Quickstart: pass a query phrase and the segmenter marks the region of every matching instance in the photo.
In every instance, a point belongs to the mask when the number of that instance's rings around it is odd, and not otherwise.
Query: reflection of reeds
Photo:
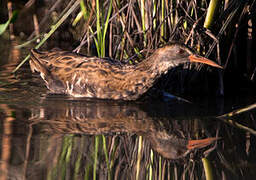
[[[94,154],[94,158],[93,173],[93,179],[96,180],[97,178],[96,174],[97,170],[97,165],[99,160],[98,159],[99,144],[99,137],[97,134],[95,137],[95,143]]]
[[[174,175],[178,180],[181,176],[176,169],[183,169],[182,164],[187,164],[182,176],[187,177],[196,177],[197,170],[193,170],[193,166],[189,162],[190,157],[182,158],[184,157],[181,153],[181,165],[177,165],[161,156],[155,151],[153,144],[153,138],[156,142],[160,138],[164,138],[163,142],[174,137],[166,132],[164,127],[169,126],[169,133],[173,133],[182,134],[181,143],[186,142],[183,137],[195,136],[201,134],[206,129],[201,129],[201,125],[193,126],[195,120],[176,121],[169,118],[165,121],[154,120],[143,111],[135,104],[131,105],[122,103],[118,106],[115,102],[112,107],[108,102],[105,107],[103,102],[75,102],[69,101],[56,104],[56,101],[46,101],[47,106],[39,112],[34,111],[34,114],[30,121],[35,129],[43,136],[45,133],[49,135],[57,133],[61,134],[58,140],[58,145],[61,149],[53,156],[58,157],[58,161],[49,169],[50,173],[49,177],[54,178],[60,177],[64,178],[75,177],[81,177],[89,179],[95,178],[112,179],[146,179],[165,179]],[[48,153],[53,152],[56,147],[49,143],[49,149]],[[203,151],[195,151],[192,154],[199,157]],[[162,146],[164,147],[165,143],[160,143],[159,152],[160,153]],[[172,147],[168,146],[167,152],[171,151]],[[180,142],[179,138],[173,140]],[[50,162],[45,160],[40,163]],[[88,137],[82,134],[90,134]],[[72,135],[64,135],[66,134],[74,134]],[[191,131],[191,134],[186,131]]]
[[[86,136],[81,134],[79,135],[60,135],[38,134],[31,137],[30,148],[26,176],[28,178],[38,179],[42,173],[47,175],[48,179],[56,179],[60,178],[69,179],[92,179],[93,177],[105,179],[135,179],[136,176],[139,179],[163,179],[172,178],[176,179],[185,178],[192,179],[198,177],[204,177],[204,171],[202,162],[192,156],[180,161],[169,161],[162,157],[157,153],[153,153],[150,144],[147,139],[131,134],[114,135]],[[235,175],[239,172],[239,167],[234,166],[227,153],[229,153],[220,149],[227,146],[220,146],[217,151],[221,161],[216,160],[216,153],[214,153],[207,158],[216,168],[212,169],[219,179],[224,174],[228,177],[233,177],[228,173],[232,170]],[[35,124],[31,126],[38,130],[39,126]],[[223,164],[228,168],[221,171]],[[233,148],[229,150],[233,151],[237,148]],[[106,158],[106,154],[108,154],[109,159]],[[107,163],[111,162],[109,168]],[[242,158],[236,154],[237,158]],[[215,159],[211,157],[215,155]]]
[[[217,117],[217,118],[222,120],[224,122],[238,128],[250,133],[254,135],[256,135],[256,131],[253,129],[245,125],[243,125],[239,123],[234,120],[231,119],[233,116],[238,115],[242,113],[247,112],[256,108],[256,103],[254,104],[252,104],[246,107],[241,108],[228,113],[222,115]]]
[[[12,138],[12,133],[13,129],[12,128],[12,124],[15,119],[12,112],[14,111],[5,104],[0,104],[0,114],[2,111],[4,112],[6,117],[0,119],[3,119],[2,124],[1,137],[2,135],[1,142],[1,159],[2,163],[0,163],[0,179],[3,180],[8,179],[9,168],[9,164],[8,163],[11,157],[11,152],[12,146],[11,142]]]
[[[213,179],[212,169],[211,165],[208,159],[206,158],[202,158],[203,165],[205,174],[206,180],[213,180],[214,178]]]
[[[153,134],[158,134],[157,129],[154,123],[157,123],[150,120],[142,122],[145,124],[153,123],[151,126],[137,126],[139,120],[132,123],[131,119],[126,122],[122,115],[115,113],[122,109],[123,115],[127,115],[127,112],[131,112],[128,107],[117,108],[114,112],[102,109],[102,105],[98,104],[99,106],[93,110],[95,114],[93,117],[85,108],[71,109],[74,117],[85,110],[91,118],[95,119],[99,118],[98,125],[92,127],[92,131],[97,134],[97,132],[104,132],[108,134],[105,126],[107,122],[116,124],[110,127],[113,132],[109,135],[84,136],[82,131],[86,129],[89,132],[88,128],[82,127],[82,118],[77,125],[78,119],[71,119],[68,112],[64,113],[68,120],[53,115],[52,117],[57,118],[59,122],[52,120],[49,114],[53,114],[49,111],[45,116],[49,119],[39,121],[35,118],[31,120],[35,129],[39,130],[42,123],[42,129],[48,130],[46,134],[51,134],[55,132],[59,132],[69,133],[67,128],[71,126],[71,131],[81,135],[61,135],[58,140],[58,147],[62,148],[54,155],[58,157],[59,161],[48,170],[53,169],[55,173],[51,173],[53,179],[58,177],[69,178],[69,177],[98,178],[108,179],[121,178],[130,179],[135,178],[139,179],[143,178],[150,179],[164,179],[172,177],[177,179],[186,178],[204,177],[208,179],[217,177],[219,178],[224,174],[230,178],[230,171],[240,176],[238,172],[242,167],[233,165],[228,153],[223,148],[228,146],[228,141],[236,141],[231,129],[224,129],[220,134],[227,143],[225,146],[220,146],[205,158],[200,161],[194,153],[180,161],[171,161],[167,160],[151,149],[151,144],[145,133],[149,132],[148,127]],[[208,127],[203,127],[203,123],[198,119],[191,120],[177,121],[173,120],[170,122],[169,129],[176,128],[174,121],[183,127],[183,130],[187,129],[192,132],[191,136],[199,136],[203,133],[209,133]],[[57,148],[53,144],[49,144],[50,151],[46,153],[54,152],[54,148]],[[131,116],[135,118],[141,117],[138,112],[135,114],[136,108],[132,105],[135,116]],[[118,130],[124,132],[117,136],[115,131],[114,127]],[[133,135],[135,131],[142,132],[142,136]],[[114,121],[115,115],[121,119],[119,123]],[[166,126],[165,122],[160,122],[157,127],[161,129],[161,124]],[[129,129],[123,129],[129,127],[129,123],[133,131],[129,133]],[[232,146],[238,147],[242,144],[233,144]],[[40,163],[51,162],[52,161],[45,160]],[[237,148],[231,147],[231,152]],[[97,124],[96,119],[91,123]],[[51,126],[45,126],[43,124],[51,124]],[[241,158],[238,154],[232,155]],[[95,130],[101,128],[105,131]],[[149,119],[145,114],[144,119]],[[64,127],[64,130],[56,130]],[[103,117],[107,118],[104,123]],[[40,143],[46,144],[43,140]],[[86,107],[90,109],[88,103]],[[95,108],[95,103],[91,106]],[[118,129],[118,124],[122,127]],[[232,153],[242,153],[240,151]],[[212,124],[210,129],[213,130]],[[58,127],[51,128],[56,125]],[[220,168],[224,165],[224,169]],[[56,110],[58,109],[55,104]],[[90,121],[88,118],[86,121]]]

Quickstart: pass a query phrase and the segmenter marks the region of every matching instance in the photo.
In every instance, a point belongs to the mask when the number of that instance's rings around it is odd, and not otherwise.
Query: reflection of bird
[[[210,65],[216,67],[223,68],[212,61],[205,58],[194,55],[189,49],[181,45],[173,44],[157,49],[152,55],[136,65],[132,65],[124,64],[114,60],[94,57],[88,57],[69,52],[61,51],[40,52],[34,49],[31,52],[31,57],[30,64],[32,72],[38,71],[46,83],[46,86],[54,93],[62,93],[77,97],[92,97],[106,99],[113,99],[134,100],[138,98],[154,85],[154,84],[159,77],[164,74],[170,69],[187,62],[198,62]]]
[[[141,109],[142,106],[150,106],[146,103],[138,104],[133,102],[103,101],[92,100],[82,101],[68,101],[60,97],[53,96],[44,100],[40,107],[33,107],[32,116],[29,120],[38,131],[37,132],[41,134],[72,134],[95,135],[123,135],[128,134],[127,142],[132,142],[132,135],[134,134],[143,136],[146,141],[151,143],[144,143],[152,146],[150,147],[164,157],[170,159],[177,159],[185,157],[194,150],[206,147],[212,144],[218,140],[218,138],[210,137],[205,139],[191,140],[187,138],[192,136],[191,132],[187,131],[183,124],[188,124],[188,118],[183,118],[178,120],[169,114],[164,113],[152,108],[151,112],[158,115],[157,118],[150,116],[148,112]],[[130,151],[132,147],[137,148],[139,147],[135,144],[131,143]],[[200,121],[200,117],[196,117],[197,121]],[[160,105],[158,102],[156,105]],[[166,123],[168,120],[168,125]],[[168,131],[166,131],[168,126]]]
[[[190,140],[179,138],[173,135],[168,134],[164,131],[156,131],[158,132],[150,133],[147,135],[149,140],[150,140],[152,147],[152,148],[164,157],[170,159],[176,159],[184,157],[193,150],[203,148],[212,144],[217,140],[220,138],[209,137],[211,138],[194,140]]]

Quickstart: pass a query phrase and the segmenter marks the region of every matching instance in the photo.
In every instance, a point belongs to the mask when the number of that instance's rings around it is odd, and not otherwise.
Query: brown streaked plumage
[[[58,51],[40,52],[35,49],[31,50],[31,56],[30,65],[32,72],[38,71],[45,82],[47,87],[54,93],[59,93],[68,94],[75,97],[88,97],[104,99],[111,99],[134,100],[138,98],[143,94],[151,87],[153,86],[156,81],[161,75],[165,74],[168,70],[186,62],[198,62],[219,68],[223,68],[214,62],[202,57],[194,55],[189,49],[181,45],[173,44],[157,49],[152,55],[136,65],[132,65],[124,64],[114,60],[110,59],[94,57],[87,57],[74,53],[63,51]]]

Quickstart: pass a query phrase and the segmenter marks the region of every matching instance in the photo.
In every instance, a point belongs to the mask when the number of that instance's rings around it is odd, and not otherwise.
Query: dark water
[[[132,179],[205,179],[206,177],[216,179],[253,179],[256,174],[256,155],[254,130],[256,129],[255,112],[254,110],[232,117],[229,122],[214,118],[217,116],[256,102],[256,97],[238,96],[227,98],[197,100],[192,104],[172,101],[168,102],[161,100],[134,102],[108,101],[91,99],[76,99],[59,95],[50,95],[38,75],[32,75],[27,63],[15,74],[10,73],[27,51],[14,49],[6,43],[6,47],[1,47],[0,76],[0,179]],[[222,137],[202,148],[196,148],[188,149],[190,140],[208,138],[211,137]],[[251,129],[251,133],[243,127],[238,128],[239,124]]]

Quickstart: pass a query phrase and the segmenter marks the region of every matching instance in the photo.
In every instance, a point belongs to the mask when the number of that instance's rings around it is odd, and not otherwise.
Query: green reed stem
[[[109,180],[111,179],[110,163],[109,161],[107,148],[106,143],[106,139],[104,135],[102,135],[103,147],[104,152],[105,156],[106,163],[107,163],[108,177]]]
[[[136,180],[140,179],[139,178],[140,169],[141,169],[140,165],[142,154],[142,136],[139,136],[138,149],[137,161],[136,170]]]
[[[74,179],[78,179],[79,172],[81,167],[81,163],[82,157],[83,152],[81,151],[79,151],[77,157],[76,161],[75,162],[74,178]],[[81,149],[85,148],[84,147],[84,137],[81,137]],[[78,142],[78,140],[74,142],[77,144]]]
[[[85,20],[87,19],[88,13],[86,12],[88,12],[84,2],[84,0],[81,0],[80,3],[80,5],[81,11]]]
[[[157,0],[153,0],[153,19],[154,17],[153,22],[153,30],[156,30],[156,22],[157,24],[156,19],[157,5]]]
[[[78,6],[80,3],[80,1],[79,0],[75,2],[71,7],[60,19],[56,24],[52,26],[51,31],[46,34],[45,35],[43,39],[35,48],[36,49],[37,49],[43,45],[46,41],[57,29],[67,18]],[[15,73],[30,57],[30,55],[27,55],[23,61],[11,72]]]
[[[145,18],[145,1],[143,0],[139,1],[141,2],[141,13],[142,23],[142,27],[144,39],[144,46],[146,46],[147,38],[146,37],[146,33]]]
[[[150,160],[149,173],[149,178],[150,180],[153,179],[152,173],[153,171],[152,165],[154,161],[153,157],[154,155],[154,153],[152,149],[150,151]]]
[[[5,32],[11,22],[12,24],[16,19],[18,15],[18,11],[16,10],[14,10],[11,18],[10,16],[8,20],[6,23],[2,24],[0,24],[0,36]]]
[[[162,159],[160,155],[159,158],[159,174],[158,179],[161,180],[162,178],[161,179],[162,175]]]
[[[107,30],[109,25],[109,21],[112,10],[112,0],[110,0],[110,2],[107,15],[105,22],[102,27],[101,29],[101,19],[105,18],[104,17],[104,13],[101,12],[100,8],[100,4],[99,0],[97,0],[96,3],[96,18],[97,36],[97,40],[95,39],[94,38],[97,50],[98,56],[103,57],[105,57],[105,39]],[[103,29],[103,31],[101,30]]]
[[[60,169],[62,179],[65,179],[66,173],[67,165],[70,161],[72,146],[72,137],[74,136],[65,136],[63,139],[63,143],[62,150],[60,156],[60,160],[59,158],[58,164],[56,168],[59,169]],[[55,175],[56,177],[56,174],[52,174]]]
[[[112,0],[110,0],[110,3],[107,16],[104,27],[103,31],[104,29],[103,34],[103,45],[104,51],[102,53],[105,58],[105,39],[107,31],[109,25],[109,21],[112,10]]]
[[[209,6],[207,10],[207,13],[204,24],[204,27],[208,29],[213,24],[214,20],[214,16],[216,13],[218,9],[217,8],[219,3],[221,3],[221,1],[219,0],[211,0]]]
[[[229,119],[219,118],[220,119],[224,122],[232,126],[240,129],[250,133],[256,136],[256,131],[253,129],[239,123],[234,120]]]
[[[211,165],[208,159],[206,158],[202,158],[203,165],[205,173],[206,179],[207,180],[213,180],[213,176],[212,169]]]
[[[252,104],[247,106],[233,111],[219,116],[216,118],[225,118],[232,117],[239,114],[246,112],[248,112],[254,109],[256,109],[256,103]]]
[[[66,137],[64,137],[64,140],[62,149],[58,165],[57,169],[61,169],[61,173],[62,179],[64,179],[66,170],[65,163],[64,164],[65,160],[65,156],[67,152],[68,146],[68,141]]]
[[[85,171],[84,180],[89,180],[90,178],[89,179],[90,176],[91,164],[87,164],[85,168]]]
[[[161,21],[164,21],[165,17],[164,18],[165,12],[164,14],[165,10],[165,0],[162,0],[161,3]],[[166,23],[162,22],[161,27],[161,32],[160,33],[161,37],[164,37],[165,35],[164,28],[166,27],[164,26],[165,24]]]
[[[27,46],[31,43],[42,37],[42,35],[38,35],[40,36],[37,36],[30,40],[26,41],[26,42],[19,45],[14,46],[15,49],[20,49]]]
[[[99,0],[96,0],[96,19],[97,35],[97,44],[96,44],[98,55],[101,57],[102,56],[100,48],[101,50],[102,46],[101,48],[102,41],[102,35],[101,28],[100,23],[101,25],[100,18],[101,14],[99,6]]]
[[[110,157],[111,155],[110,160],[110,169],[112,169],[113,165],[114,167],[115,153],[117,148],[116,139],[117,138],[112,138],[113,140],[113,148],[110,154],[111,154]]]
[[[75,179],[77,179],[79,174],[80,167],[81,165],[82,155],[83,154],[79,153],[77,159],[75,163],[74,178]]]
[[[94,159],[93,174],[93,180],[96,180],[97,179],[96,175],[97,175],[96,171],[97,173],[97,168],[98,158],[98,154],[99,140],[99,136],[97,136],[99,135],[95,136],[95,146]]]

